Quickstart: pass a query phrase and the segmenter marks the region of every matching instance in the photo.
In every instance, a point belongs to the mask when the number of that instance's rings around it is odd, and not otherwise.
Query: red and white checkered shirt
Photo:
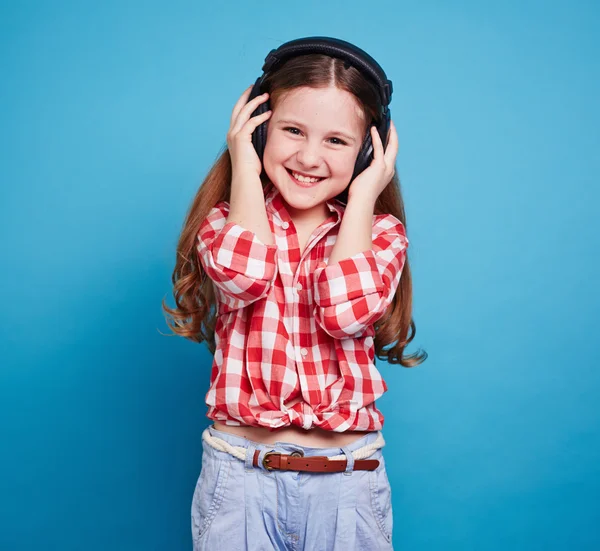
[[[330,265],[326,263],[334,246],[345,207],[335,199],[326,202],[332,215],[311,234],[302,256],[292,220],[276,187],[270,184],[265,191],[265,204],[275,244],[266,246],[254,233],[233,222],[226,223],[230,205],[223,200],[213,207],[198,230],[197,249],[202,266],[214,284],[218,309],[215,331],[216,348],[212,367],[210,387],[206,395],[207,417],[231,425],[263,426],[272,429],[293,425],[308,429],[315,426],[336,432],[381,430],[384,418],[374,403],[388,388],[375,364],[373,324],[383,316],[398,287],[409,243],[402,222],[390,214],[378,214],[373,217],[372,250],[361,252]],[[286,405],[299,396],[301,400],[290,407]]]

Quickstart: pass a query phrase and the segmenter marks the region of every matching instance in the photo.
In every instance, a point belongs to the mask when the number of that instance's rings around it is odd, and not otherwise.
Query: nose
[[[321,154],[319,144],[313,141],[307,140],[302,142],[297,153],[297,159],[300,164],[306,167],[317,167],[321,165]]]

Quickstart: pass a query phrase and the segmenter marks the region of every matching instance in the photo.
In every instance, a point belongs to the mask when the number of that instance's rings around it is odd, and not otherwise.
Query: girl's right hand
[[[268,93],[260,95],[248,102],[247,100],[253,87],[251,84],[244,92],[235,105],[232,114],[230,128],[227,134],[227,143],[232,163],[232,169],[234,173],[243,173],[249,170],[260,176],[262,169],[260,160],[252,142],[252,133],[258,126],[269,118],[272,112],[268,111],[260,115],[250,117],[259,105],[268,99]]]

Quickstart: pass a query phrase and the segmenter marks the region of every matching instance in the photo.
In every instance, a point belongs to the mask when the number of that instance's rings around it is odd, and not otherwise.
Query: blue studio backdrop
[[[327,35],[355,42],[379,61],[395,84],[391,108],[400,143],[397,165],[406,204],[417,335],[407,351],[427,350],[429,360],[413,370],[377,362],[390,389],[378,403],[385,416],[385,452],[393,494],[395,548],[422,551],[599,549],[600,460],[598,319],[600,160],[599,3],[587,2],[362,2],[244,3],[168,2],[57,2],[3,2],[0,8],[0,152],[0,294],[0,548],[5,551],[191,550],[190,505],[201,462],[201,433],[208,424],[204,402],[213,360],[206,346],[160,334],[169,332],[159,306],[165,296],[173,304],[170,281],[179,231],[193,195],[224,144],[234,102],[259,74],[267,52],[293,37]]]

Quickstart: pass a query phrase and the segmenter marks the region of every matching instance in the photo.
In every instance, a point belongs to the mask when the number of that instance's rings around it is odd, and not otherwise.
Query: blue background
[[[413,371],[378,362],[390,390],[378,403],[385,415],[386,455],[393,493],[395,547],[413,550],[600,549],[599,353],[597,348],[600,229],[598,220],[600,8],[598,2],[345,2],[223,2],[3,2],[0,11],[1,116],[0,431],[0,548],[4,550],[166,550],[191,548],[189,509],[201,459],[201,433],[208,423],[204,402],[212,358],[205,346],[169,336],[159,303],[170,293],[177,238],[190,200],[223,146],[233,104],[260,74],[265,55],[283,42],[303,36],[328,35],[354,42],[378,60],[395,84],[391,110],[401,140],[397,166],[406,203],[417,335],[407,352],[425,349],[430,359]]]

